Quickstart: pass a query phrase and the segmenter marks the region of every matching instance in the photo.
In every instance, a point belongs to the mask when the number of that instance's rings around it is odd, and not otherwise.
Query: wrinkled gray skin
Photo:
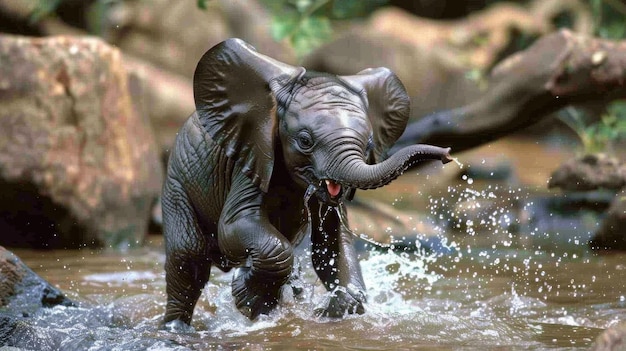
[[[351,197],[356,189],[371,189],[386,185],[415,163],[427,159],[449,161],[448,150],[428,145],[416,145],[400,150],[387,160],[385,153],[404,130],[409,113],[408,97],[400,81],[387,68],[369,69],[354,76],[339,77],[311,72],[281,63],[259,53],[241,40],[230,39],[210,49],[199,62],[194,78],[195,112],[180,130],[171,154],[162,198],[166,257],[167,306],[163,322],[178,321],[189,325],[195,304],[208,280],[211,265],[227,272],[231,267],[243,267],[233,279],[232,291],[238,309],[251,319],[268,312],[277,304],[282,286],[287,283],[292,273],[293,249],[307,233],[311,235],[313,267],[326,288],[334,293],[327,305],[320,308],[319,315],[334,317],[364,312],[365,287],[350,233],[342,226],[339,212],[345,217],[345,208],[339,204]]]

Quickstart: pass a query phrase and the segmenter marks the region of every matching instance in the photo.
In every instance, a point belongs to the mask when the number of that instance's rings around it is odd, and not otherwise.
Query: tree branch
[[[569,105],[595,101],[608,101],[626,96],[624,84],[626,77],[626,41],[615,42],[573,33],[565,29],[543,37],[528,49],[511,56],[495,67],[488,79],[487,88],[477,101],[460,108],[438,112],[427,116],[409,125],[390,153],[404,146],[419,143],[425,143],[452,148],[455,153],[492,141],[533,124],[555,111]]]

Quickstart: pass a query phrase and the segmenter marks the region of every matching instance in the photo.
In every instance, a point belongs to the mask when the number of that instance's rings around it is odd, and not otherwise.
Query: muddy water
[[[588,230],[573,227],[574,234],[548,232],[530,225],[514,231],[502,223],[502,218],[518,221],[512,209],[504,205],[496,212],[499,219],[481,226],[466,223],[459,231],[443,227],[438,235],[447,250],[428,251],[423,249],[401,252],[362,251],[361,262],[369,297],[365,315],[347,317],[339,321],[314,317],[314,310],[327,296],[310,267],[309,253],[301,249],[299,259],[303,272],[301,284],[305,287],[303,296],[295,298],[286,293],[278,309],[254,322],[247,321],[233,306],[229,285],[232,275],[215,270],[197,306],[193,323],[194,331],[179,334],[157,328],[165,305],[162,238],[151,235],[145,248],[121,254],[104,251],[14,251],[34,270],[81,304],[79,308],[58,307],[41,312],[33,318],[38,328],[64,350],[205,350],[293,350],[486,349],[588,350],[596,336],[604,329],[626,318],[626,254],[599,255],[587,249]],[[434,217],[462,216],[459,212],[444,211],[441,203],[465,200],[469,197],[484,198],[509,196],[527,198],[544,188],[530,180],[516,184],[479,184],[466,178],[456,185],[432,185],[429,196],[414,188],[410,177],[393,185],[403,187],[403,200],[389,200],[401,207],[412,207],[416,201]],[[437,177],[438,183],[447,183],[444,177]],[[546,177],[537,177],[537,183],[545,182]],[[535,173],[545,172],[545,168],[537,167]]]
[[[482,247],[466,242],[459,245],[457,253],[445,256],[414,253],[364,253],[361,263],[368,287],[369,300],[366,314],[339,321],[313,318],[313,309],[324,300],[325,294],[317,283],[303,253],[305,295],[297,300],[286,296],[278,310],[253,323],[241,316],[233,306],[229,288],[230,274],[214,272],[197,308],[194,322],[195,332],[178,334],[158,330],[158,320],[163,312],[165,299],[161,241],[154,237],[147,248],[124,255],[93,252],[18,252],[25,262],[80,303],[82,308],[55,307],[35,317],[38,326],[51,330],[62,341],[63,349],[110,349],[115,345],[121,350],[163,349],[167,350],[232,349],[262,350],[349,349],[385,350],[392,349],[457,349],[461,347],[502,347],[506,349],[587,349],[601,330],[626,317],[626,255],[596,256],[573,244],[570,250],[518,250],[514,244]]]

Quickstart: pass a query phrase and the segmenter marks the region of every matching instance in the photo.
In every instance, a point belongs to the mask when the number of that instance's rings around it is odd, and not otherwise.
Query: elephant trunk
[[[395,153],[384,161],[376,164],[370,165],[365,162],[362,156],[358,155],[351,155],[346,158],[329,172],[332,181],[327,183],[330,192],[337,183],[348,187],[362,189],[373,189],[387,185],[416,163],[427,160],[441,160],[444,164],[453,161],[449,154],[450,148],[443,148],[430,145],[418,144],[403,148]]]

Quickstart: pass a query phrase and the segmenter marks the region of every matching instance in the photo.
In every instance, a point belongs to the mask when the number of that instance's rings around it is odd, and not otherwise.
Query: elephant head
[[[215,142],[221,146],[228,157],[241,162],[242,170],[261,190],[267,193],[276,157],[282,157],[294,181],[304,187],[314,186],[319,199],[327,203],[335,203],[344,195],[350,196],[354,189],[372,189],[388,184],[416,162],[428,159],[440,160],[445,163],[451,160],[447,149],[426,145],[413,145],[402,149],[387,158],[386,152],[404,131],[409,115],[409,98],[400,80],[386,68],[367,69],[351,76],[337,76],[307,71],[303,68],[285,64],[258,53],[248,44],[238,39],[229,39],[209,50],[198,63],[194,78],[194,97],[200,121]]]

